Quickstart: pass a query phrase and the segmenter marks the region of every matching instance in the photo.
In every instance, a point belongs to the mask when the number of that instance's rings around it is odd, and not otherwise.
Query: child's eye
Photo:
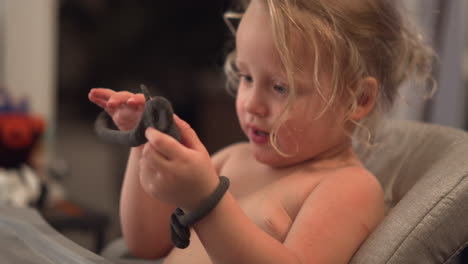
[[[277,92],[281,94],[287,94],[288,92],[288,88],[282,85],[274,85],[273,89]]]
[[[244,80],[245,81],[249,83],[252,83],[253,82],[253,78],[250,76],[246,74],[239,74],[239,78]]]

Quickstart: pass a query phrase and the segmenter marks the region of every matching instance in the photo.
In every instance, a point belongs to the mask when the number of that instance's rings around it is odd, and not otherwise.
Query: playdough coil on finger
[[[98,136],[106,141],[132,147],[141,145],[147,142],[145,135],[145,130],[149,127],[154,127],[160,131],[170,135],[180,142],[181,138],[180,134],[173,120],[173,110],[170,102],[165,97],[151,97],[146,87],[142,85],[141,89],[145,95],[146,101],[145,107],[139,123],[133,130],[127,131],[122,131],[112,128],[114,126],[112,119],[106,111],[102,111],[98,116],[95,123],[95,129]]]

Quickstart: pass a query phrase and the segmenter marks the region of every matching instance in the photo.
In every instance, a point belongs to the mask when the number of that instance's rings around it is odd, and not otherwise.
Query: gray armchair
[[[457,129],[409,121],[387,121],[386,126],[378,136],[379,145],[371,148],[356,145],[356,150],[366,165],[378,178],[384,188],[387,214],[384,220],[362,245],[351,261],[352,264],[374,264],[385,263],[389,264],[422,263],[426,264],[463,263],[460,254],[468,242],[468,133]],[[139,260],[130,260],[123,239],[115,242],[105,249],[102,255],[109,259],[123,263],[156,263]]]
[[[388,213],[384,220],[365,242],[355,255],[351,263],[370,263],[374,264],[383,263],[422,263],[426,264],[437,263],[461,263],[459,253],[464,249],[468,242],[468,133],[451,128],[409,121],[391,121],[380,137],[381,144],[374,149],[356,148],[366,166],[379,178],[385,192],[385,197]]]

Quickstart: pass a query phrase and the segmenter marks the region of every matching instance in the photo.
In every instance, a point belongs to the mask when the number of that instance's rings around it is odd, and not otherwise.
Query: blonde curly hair
[[[324,112],[330,107],[342,105],[348,107],[343,122],[350,121],[355,124],[354,135],[370,143],[373,132],[381,115],[388,112],[398,94],[398,87],[406,80],[414,80],[428,85],[432,93],[436,87],[432,77],[432,66],[435,55],[433,51],[423,40],[402,16],[395,0],[253,0],[263,1],[268,9],[273,27],[275,43],[287,76],[290,89],[288,105],[275,126],[274,132],[270,134],[271,145],[276,146],[276,133],[282,122],[286,119],[288,110],[294,101],[295,95],[294,82],[295,74],[301,70],[290,39],[299,37],[312,52],[314,61],[313,78],[317,91],[327,102]],[[378,82],[376,102],[372,111],[364,118],[357,122],[350,119],[350,115],[357,107],[365,89],[356,84],[365,77],[374,77]],[[235,49],[226,57],[225,70],[227,77],[227,88],[235,93],[239,83],[235,65]],[[320,85],[320,69],[325,67],[330,74],[332,92],[326,97]],[[241,13],[227,12],[224,19],[241,18]],[[240,3],[245,9],[251,1],[241,0]]]

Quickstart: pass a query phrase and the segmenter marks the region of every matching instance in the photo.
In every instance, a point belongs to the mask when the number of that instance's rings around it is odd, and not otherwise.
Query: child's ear
[[[372,77],[366,77],[358,82],[357,90],[359,91],[358,99],[356,108],[351,115],[351,120],[358,121],[366,116],[373,108],[375,104],[377,95],[377,91],[378,83],[376,79]]]

